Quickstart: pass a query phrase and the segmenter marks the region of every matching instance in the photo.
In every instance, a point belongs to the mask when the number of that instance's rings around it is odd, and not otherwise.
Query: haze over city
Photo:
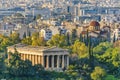
[[[120,0],[0,0],[0,80],[120,80]]]

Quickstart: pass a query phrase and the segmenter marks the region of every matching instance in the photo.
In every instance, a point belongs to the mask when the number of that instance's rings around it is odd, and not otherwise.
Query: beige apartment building
[[[8,50],[8,52],[10,52],[14,53],[15,49],[16,47],[16,49],[20,54],[22,60],[29,60],[31,61],[33,65],[38,64],[40,64],[47,70],[64,71],[62,70],[66,68],[69,66],[69,54],[68,50],[59,48],[57,47],[47,48],[49,47],[38,47],[28,46],[21,44],[17,44],[12,46],[11,46],[7,48]],[[10,56],[8,53],[8,58],[10,58]]]

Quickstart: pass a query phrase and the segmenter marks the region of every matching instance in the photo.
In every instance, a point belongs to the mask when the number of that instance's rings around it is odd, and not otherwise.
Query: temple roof
[[[35,53],[48,52],[46,53],[51,52],[65,52],[63,51],[67,52],[65,51],[69,52],[68,51],[67,49],[63,49],[55,46],[53,47],[47,47],[41,46],[37,46],[33,47],[35,46],[29,46],[24,44],[18,43],[20,44],[16,44],[12,46],[7,47],[7,48],[9,51],[10,53],[11,50],[14,51],[16,47],[16,49],[19,53],[23,52],[22,53],[26,52],[29,53],[27,52],[31,53]]]

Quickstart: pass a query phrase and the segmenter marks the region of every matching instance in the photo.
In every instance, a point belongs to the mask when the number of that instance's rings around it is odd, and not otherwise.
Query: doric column
[[[34,66],[35,63],[35,59],[34,55],[32,55],[32,60]]]
[[[51,60],[52,66],[53,69],[54,67],[54,55],[52,55],[52,60],[51,58],[52,62]]]
[[[69,65],[69,56],[67,54],[67,68]]]
[[[39,63],[38,62],[38,59],[36,58],[38,58],[36,54],[35,56],[35,64]]]
[[[30,54],[28,54],[28,60],[30,60]]]
[[[66,67],[65,66],[64,64],[65,60],[64,62],[65,58],[64,60],[64,55],[62,55],[62,68]]]
[[[42,56],[40,54],[40,64],[42,64]]]
[[[24,55],[20,54],[21,59],[23,60],[23,56]],[[9,59],[9,55],[8,53],[8,57]]]
[[[26,59],[26,55],[24,53],[24,61]]]
[[[26,54],[27,59],[29,59],[29,54]]]
[[[31,54],[29,54],[29,60],[32,61]]]
[[[42,64],[44,68],[44,55],[40,57],[42,57]]]
[[[34,66],[36,63],[36,55],[34,55]]]
[[[38,64],[40,64],[40,55],[38,55]]]
[[[60,61],[59,56],[58,54],[57,57],[57,68],[59,68],[59,63],[60,65],[59,59]]]
[[[49,68],[49,55],[45,56],[47,57],[47,63],[46,67]]]
[[[27,54],[27,60],[29,60],[29,54]]]
[[[37,55],[37,64],[39,64],[39,55]]]

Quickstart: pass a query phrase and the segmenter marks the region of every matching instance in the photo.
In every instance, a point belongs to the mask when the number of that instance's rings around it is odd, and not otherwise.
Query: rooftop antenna
[[[35,14],[34,7],[32,11],[34,12],[32,12],[33,16],[34,19]]]
[[[23,15],[24,17],[24,25],[26,23],[25,20],[26,22],[25,18],[26,20],[27,8],[25,6],[24,9],[25,11]]]
[[[35,15],[34,11],[34,7],[32,11],[33,18],[33,20]]]

